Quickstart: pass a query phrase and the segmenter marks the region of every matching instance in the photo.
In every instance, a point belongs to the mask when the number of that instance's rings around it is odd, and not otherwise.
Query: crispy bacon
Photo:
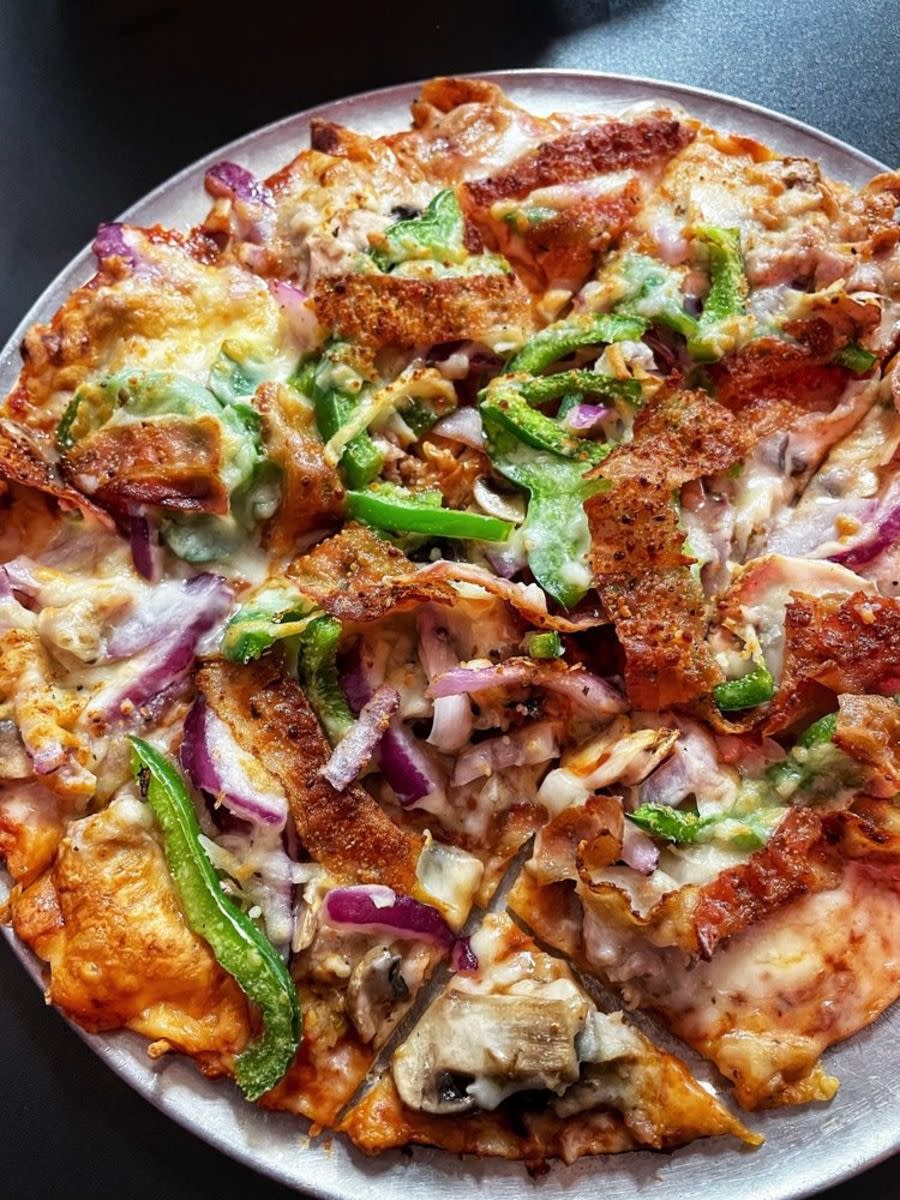
[[[287,569],[288,576],[297,581],[302,591],[337,619],[364,623],[377,620],[404,604],[423,602],[452,603],[455,598],[452,588],[439,579],[419,579],[403,553],[362,525],[351,523],[339,533],[316,546],[313,550],[293,561]]]
[[[870,769],[874,775],[881,778],[891,794],[900,791],[900,706],[891,698],[883,696],[871,696],[841,695],[838,700],[839,709],[834,742],[850,756]]]
[[[598,583],[598,591],[625,652],[625,679],[627,692],[632,705],[639,709],[660,710],[675,706],[684,706],[709,693],[722,679],[722,673],[704,639],[707,618],[705,598],[701,587],[685,567],[656,572],[646,571],[636,576],[625,573],[607,576]]]
[[[769,913],[808,892],[824,890],[838,886],[843,868],[831,845],[823,838],[822,817],[812,810],[799,808],[789,812],[765,848],[752,856],[749,862],[722,872],[713,882],[699,889],[697,903],[693,913],[698,949],[702,958],[709,959],[721,942],[760,920]]]
[[[512,229],[506,220],[492,218],[487,210],[474,210],[472,219],[487,245],[505,255],[514,265],[532,291],[542,292],[552,285],[576,291],[594,271],[600,255],[607,253],[618,241],[636,214],[641,203],[641,189],[637,181],[632,178],[620,192],[610,195],[588,196],[561,210],[554,216],[523,229]]]
[[[466,184],[468,195],[477,206],[485,207],[501,199],[522,197],[539,187],[584,179],[593,175],[630,168],[644,168],[664,162],[689,144],[695,136],[694,129],[670,116],[650,116],[631,122],[613,120],[582,130],[570,132],[543,143],[523,156],[509,168],[494,176]]]
[[[900,600],[860,592],[842,600],[836,597],[814,597],[795,592],[785,614],[785,661],[781,685],[768,713],[764,732],[776,733],[795,725],[802,719],[821,714],[833,705],[833,694],[887,693],[900,691]]]
[[[289,556],[303,535],[336,524],[342,516],[344,493],[337,471],[325,463],[320,440],[312,433],[310,409],[302,403],[294,390],[277,384],[264,384],[256,391],[255,404],[262,417],[267,453],[281,470],[281,499],[279,508],[264,529],[264,545],[276,556]]]
[[[705,642],[706,604],[702,589],[685,567],[693,560],[684,552],[684,538],[671,493],[686,482],[724,469],[743,456],[752,442],[751,431],[705,393],[667,388],[656,396],[636,418],[633,441],[615,449],[598,473],[613,485],[592,498],[586,506],[592,533],[592,565],[600,594],[625,651],[625,674],[630,700],[639,708],[657,709],[690,703],[710,691],[723,678]]]
[[[721,404],[704,392],[668,386],[643,407],[635,420],[633,440],[618,447],[601,466],[599,475],[615,482],[634,478],[659,481],[672,488],[694,479],[724,470],[743,457],[758,437],[744,422],[738,420]]]
[[[400,830],[363,787],[356,783],[339,793],[320,775],[332,752],[305,695],[296,681],[282,674],[278,663],[269,658],[248,666],[213,661],[199,670],[197,682],[212,710],[229,725],[235,738],[278,778],[286,792],[297,833],[305,849],[341,883],[380,883],[410,893],[415,885],[417,861],[424,841],[420,835]]]
[[[423,84],[412,106],[413,129],[384,138],[408,172],[424,172],[433,184],[444,186],[484,172],[486,163],[503,163],[516,153],[558,130],[560,118],[549,120],[537,117],[513,104],[498,86],[485,80],[438,77]]]
[[[121,508],[130,503],[151,504],[178,511],[223,514],[228,512],[228,493],[219,475],[222,453],[220,424],[214,417],[202,416],[189,422],[173,418],[162,421],[139,422],[105,428],[78,443],[62,460],[62,469],[70,480],[112,508]]]
[[[609,923],[638,931],[647,942],[658,947],[675,947],[708,961],[722,944],[804,895],[839,887],[848,861],[862,861],[874,868],[896,869],[900,861],[900,822],[889,802],[865,800],[858,811],[822,812],[803,808],[791,809],[765,847],[744,863],[726,870],[706,885],[688,885],[665,895],[643,916],[633,910],[629,896],[613,883],[594,880],[588,870],[580,870],[582,893],[586,903]]]
[[[828,362],[835,349],[832,327],[824,319],[794,324],[794,334],[803,337],[803,342],[795,345],[774,337],[765,337],[754,340],[736,353],[727,357],[711,371],[716,384],[716,399],[734,414],[741,416],[754,431],[757,439],[779,428],[787,428],[807,412],[829,412],[838,401],[851,376],[845,368]]]
[[[491,330],[501,327],[525,328],[529,326],[528,293],[513,274],[494,274],[418,279],[379,274],[356,274],[317,280],[312,302],[320,321],[336,334],[373,349],[389,346],[404,348],[420,347],[461,340],[482,340]]]
[[[113,529],[113,523],[108,515],[78,491],[70,487],[59,478],[51,464],[44,459],[31,441],[20,431],[16,430],[0,421],[0,478],[41,492],[54,498],[65,508],[77,508],[109,529]]]

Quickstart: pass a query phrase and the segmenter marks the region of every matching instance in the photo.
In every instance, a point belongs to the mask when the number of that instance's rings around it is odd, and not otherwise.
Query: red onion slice
[[[468,743],[472,729],[472,716],[470,702],[466,696],[460,695],[435,699],[433,707],[433,725],[427,741],[443,752],[452,753],[460,749]],[[441,624],[433,607],[422,607],[417,614],[417,626],[419,634],[419,656],[429,681],[435,677],[459,666],[459,659],[450,642],[448,632]]]
[[[320,329],[318,319],[308,300],[307,294],[296,286],[277,280],[269,282],[269,288],[284,316],[298,351],[302,354],[312,350],[320,343]]]
[[[335,747],[327,764],[321,769],[321,773],[336,791],[343,791],[359,776],[383,738],[392,717],[399,707],[400,697],[397,690],[387,685],[381,685],[363,706],[354,725]]]
[[[574,633],[609,623],[605,615],[595,612],[571,612],[565,616],[551,615],[548,609],[546,595],[536,583],[526,584],[499,577],[482,567],[469,563],[438,560],[419,569],[418,576],[420,580],[438,579],[475,585],[510,604],[526,620],[538,627],[557,629],[561,631]]]
[[[530,659],[514,659],[488,667],[461,667],[441,675],[427,688],[427,694],[434,698],[465,693],[470,694],[491,688],[520,686],[539,686],[567,697],[585,709],[600,715],[607,715],[625,711],[627,706],[623,697],[610,683],[593,673],[581,668],[566,668],[561,664],[536,662]]]
[[[260,203],[270,207],[274,203],[270,190],[247,169],[231,161],[222,161],[207,169],[204,179],[204,185],[208,193],[216,197]]]
[[[439,806],[444,800],[443,786],[428,756],[415,736],[395,716],[382,737],[376,753],[377,765],[403,808],[430,802]],[[358,714],[372,695],[377,681],[377,674],[367,645],[362,639],[351,653],[340,678],[341,686],[352,710]]]
[[[230,588],[227,608],[222,588],[226,587],[221,577],[206,572],[185,581],[167,581],[148,591],[146,596],[135,609],[112,633],[106,647],[105,657],[112,660],[130,657],[149,647],[177,637],[195,623],[203,624],[209,620],[202,632],[206,631],[230,609]]]
[[[437,909],[380,885],[359,885],[331,890],[327,895],[322,906],[325,917],[333,925],[350,931],[371,934],[385,935],[393,939],[418,940],[429,942],[448,952],[456,939],[449,925]]]
[[[658,864],[660,851],[658,846],[632,822],[626,817],[624,822],[622,847],[620,856],[622,861],[628,866],[641,874],[648,875],[654,871]]]
[[[137,266],[137,255],[128,243],[124,234],[124,226],[116,221],[109,223],[101,223],[98,227],[96,236],[92,244],[92,250],[98,262],[98,266],[104,267],[109,259],[115,258],[120,259],[133,269]]]
[[[379,768],[396,795],[399,804],[403,807],[421,806],[425,802],[440,803],[443,797],[443,788],[433,766],[418,740],[396,717],[382,738],[378,753]]]
[[[479,964],[478,958],[471,946],[471,939],[467,936],[456,938],[451,951],[450,965],[455,972],[473,972],[478,970]]]
[[[853,569],[867,564],[897,542],[900,537],[900,504],[897,504],[877,518],[873,531],[869,539],[829,557],[831,562]]]
[[[536,765],[557,757],[559,753],[559,747],[554,727],[550,721],[536,722],[509,733],[485,740],[464,750],[458,757],[452,779],[452,786],[462,786],[480,777],[488,777],[495,773],[515,766]]]
[[[138,508],[130,513],[130,543],[133,563],[138,574],[150,582],[157,582],[162,576],[162,554],[158,535],[151,525],[149,520]]]
[[[438,420],[433,427],[432,432],[446,438],[480,450],[484,450],[484,436],[481,416],[476,408],[467,406],[459,408]]]
[[[180,758],[182,766],[196,787],[208,793],[223,804],[237,817],[252,823],[282,828],[287,820],[287,801],[284,794],[271,788],[263,789],[253,782],[241,764],[241,748],[234,738],[227,724],[212,711],[201,696],[194,704],[185,723]]]
[[[233,602],[233,591],[220,576],[204,575],[195,577],[186,587],[202,597],[202,602],[187,618],[182,613],[182,626],[166,633],[146,651],[143,661],[135,659],[134,664],[140,671],[124,683],[117,680],[103,688],[92,700],[86,714],[89,719],[107,723],[130,718],[136,711],[183,680],[191,667],[197,646],[202,636],[223,620],[230,610]]]
[[[591,433],[598,429],[614,410],[608,406],[584,403],[575,404],[565,415],[561,424],[569,430],[577,434]]]

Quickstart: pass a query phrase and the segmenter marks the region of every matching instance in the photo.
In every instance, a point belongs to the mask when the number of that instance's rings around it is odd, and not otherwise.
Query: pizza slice
[[[592,792],[577,760],[558,769],[566,778],[549,777],[543,786],[571,799],[538,835],[534,852],[510,896],[510,907],[536,934],[621,991],[629,1005],[652,1010],[734,1082],[736,1097],[747,1108],[829,1099],[838,1087],[819,1062],[821,1051],[867,1024],[900,994],[897,954],[900,914],[897,880],[896,755],[899,709],[886,697],[840,696],[838,712],[813,724],[786,755],[773,740],[751,735],[715,737],[698,723],[672,716],[661,721],[679,733],[670,758],[626,795],[629,801]]]
[[[454,975],[392,1057],[389,1070],[347,1115],[341,1127],[367,1153],[416,1142],[462,1153],[523,1159],[536,1169],[555,1157],[570,1163],[582,1156],[644,1148],[672,1148],[702,1137],[730,1134],[751,1145],[760,1141],[693,1077],[681,1061],[659,1049],[619,1013],[600,1010],[564,962],[540,950],[530,937],[503,915],[489,915],[468,943]]]

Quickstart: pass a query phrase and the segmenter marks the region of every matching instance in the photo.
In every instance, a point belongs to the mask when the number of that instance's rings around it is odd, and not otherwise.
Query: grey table
[[[156,0],[96,0],[90,5],[42,0],[8,0],[0,6],[0,305],[0,340],[4,339],[47,282],[90,237],[99,219],[112,217],[171,173],[212,148],[277,117],[344,94],[431,74],[530,66],[588,68],[664,78],[728,92],[788,113],[836,135],[892,165],[900,164],[900,95],[896,88],[898,7],[892,0],[653,0],[453,0],[364,5],[251,2],[179,3]],[[291,1195],[220,1156],[163,1118],[108,1071],[42,1000],[5,945],[0,943],[0,1112],[3,1116],[0,1174],[4,1195],[72,1199],[90,1194],[151,1200],[250,1195],[259,1200]],[[826,1194],[832,1200],[900,1197],[900,1159]]]

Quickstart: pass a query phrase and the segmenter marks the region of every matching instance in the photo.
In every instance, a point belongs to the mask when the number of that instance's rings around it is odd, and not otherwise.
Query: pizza
[[[188,1055],[206,1075],[233,1079],[249,1102],[293,1113],[374,1153],[415,1143],[528,1164],[724,1137],[761,1141],[737,1111],[830,1100],[838,1086],[821,1055],[871,1022],[900,995],[900,378],[900,175],[883,174],[858,190],[824,176],[818,165],[653,104],[614,116],[526,113],[486,80],[439,78],[422,85],[407,130],[377,138],[313,120],[310,147],[265,181],[229,161],[207,170],[208,215],[191,230],[103,224],[93,245],[97,273],[23,340],[21,374],[0,410],[0,843],[12,889],[1,916],[44,964],[47,999],[89,1032],[126,1028],[146,1037],[148,1056]],[[671,1048],[676,1038],[715,1065],[723,1086],[705,1086]]]

